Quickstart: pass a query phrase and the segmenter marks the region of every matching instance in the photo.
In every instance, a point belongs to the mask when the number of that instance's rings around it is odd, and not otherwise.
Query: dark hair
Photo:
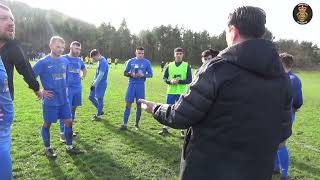
[[[182,52],[183,54],[183,49],[180,47],[178,47],[174,49],[174,52]]]
[[[141,46],[140,46],[136,48],[136,50],[140,50],[143,51],[145,49]]]
[[[203,51],[201,55],[203,57],[208,57],[210,54],[212,57],[216,57],[219,53],[219,51],[217,50],[209,49],[204,51]]]
[[[81,43],[77,41],[72,41],[74,42],[71,42],[70,46],[77,45],[75,46],[81,47]]]
[[[285,52],[286,53],[283,53],[279,54],[280,60],[283,65],[288,69],[292,68],[293,66],[293,61],[294,63],[293,57],[292,55]]]
[[[94,49],[90,51],[90,55],[91,59],[92,57],[97,55],[101,53],[96,49]]]
[[[9,7],[1,3],[0,4],[0,8],[4,10],[11,11]]]
[[[250,6],[241,6],[243,7],[236,8],[233,12],[229,14],[228,20],[228,24],[229,28],[232,25],[236,27],[239,31],[239,34],[248,38],[261,38],[265,32],[266,16],[265,12],[261,8]]]

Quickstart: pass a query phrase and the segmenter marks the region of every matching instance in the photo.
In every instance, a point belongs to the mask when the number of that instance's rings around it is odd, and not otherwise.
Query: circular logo
[[[299,24],[303,25],[309,23],[311,21],[313,13],[312,14],[312,10],[311,8],[308,4],[304,3],[298,3],[300,4],[296,5],[293,11],[293,17],[295,21]]]

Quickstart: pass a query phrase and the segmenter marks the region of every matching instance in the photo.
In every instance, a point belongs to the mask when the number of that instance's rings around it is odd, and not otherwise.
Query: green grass
[[[122,124],[123,111],[125,106],[124,97],[127,85],[127,78],[123,76],[123,66],[119,65],[116,70],[114,66],[109,72],[107,93],[104,100],[105,104],[104,110],[106,114],[100,122],[94,122],[90,120],[95,111],[88,99],[89,88],[93,77],[94,69],[89,69],[87,78],[83,81],[83,106],[77,109],[76,121],[74,130],[78,135],[73,144],[87,151],[84,155],[70,156],[65,151],[65,145],[59,142],[59,129],[58,124],[53,124],[51,131],[51,145],[56,151],[59,157],[55,160],[49,160],[43,154],[43,144],[40,135],[40,127],[42,123],[42,112],[40,102],[36,100],[35,96],[19,76],[15,73],[15,116],[12,128],[12,146],[13,174],[15,179],[133,179],[177,179],[179,174],[179,166],[182,141],[179,136],[179,131],[170,129],[171,135],[165,138],[159,137],[158,132],[162,126],[155,121],[149,114],[143,112],[140,125],[141,130],[135,131],[133,127],[135,113],[132,109],[129,121],[129,131],[118,133],[117,128]],[[320,104],[320,93],[316,90],[320,90],[320,73],[302,73],[297,74],[302,78],[305,103],[298,115],[294,125],[294,134],[288,143],[290,148],[291,162],[290,179],[320,179],[320,140],[320,136],[318,132],[320,116],[319,110]],[[159,67],[154,67],[154,78],[146,80],[146,96],[150,101],[165,102],[166,85],[162,81],[162,76]],[[274,179],[279,179],[276,175]]]

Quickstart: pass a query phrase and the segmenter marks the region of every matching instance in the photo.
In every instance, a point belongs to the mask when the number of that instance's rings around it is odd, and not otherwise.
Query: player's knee
[[[51,124],[52,123],[44,122],[43,125],[44,128],[50,128]]]
[[[137,103],[136,105],[136,109],[139,110],[141,110],[141,103]]]
[[[125,107],[130,109],[131,107],[131,103],[127,103],[126,105],[127,106]]]
[[[279,148],[287,147],[286,146],[286,140],[284,141],[279,144]]]
[[[72,120],[71,119],[67,119],[65,120],[64,121],[64,125],[67,127],[72,127]]]

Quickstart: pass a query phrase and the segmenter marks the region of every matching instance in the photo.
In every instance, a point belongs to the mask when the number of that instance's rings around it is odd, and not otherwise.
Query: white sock
[[[68,150],[73,149],[73,146],[71,145],[67,145],[66,147]]]

